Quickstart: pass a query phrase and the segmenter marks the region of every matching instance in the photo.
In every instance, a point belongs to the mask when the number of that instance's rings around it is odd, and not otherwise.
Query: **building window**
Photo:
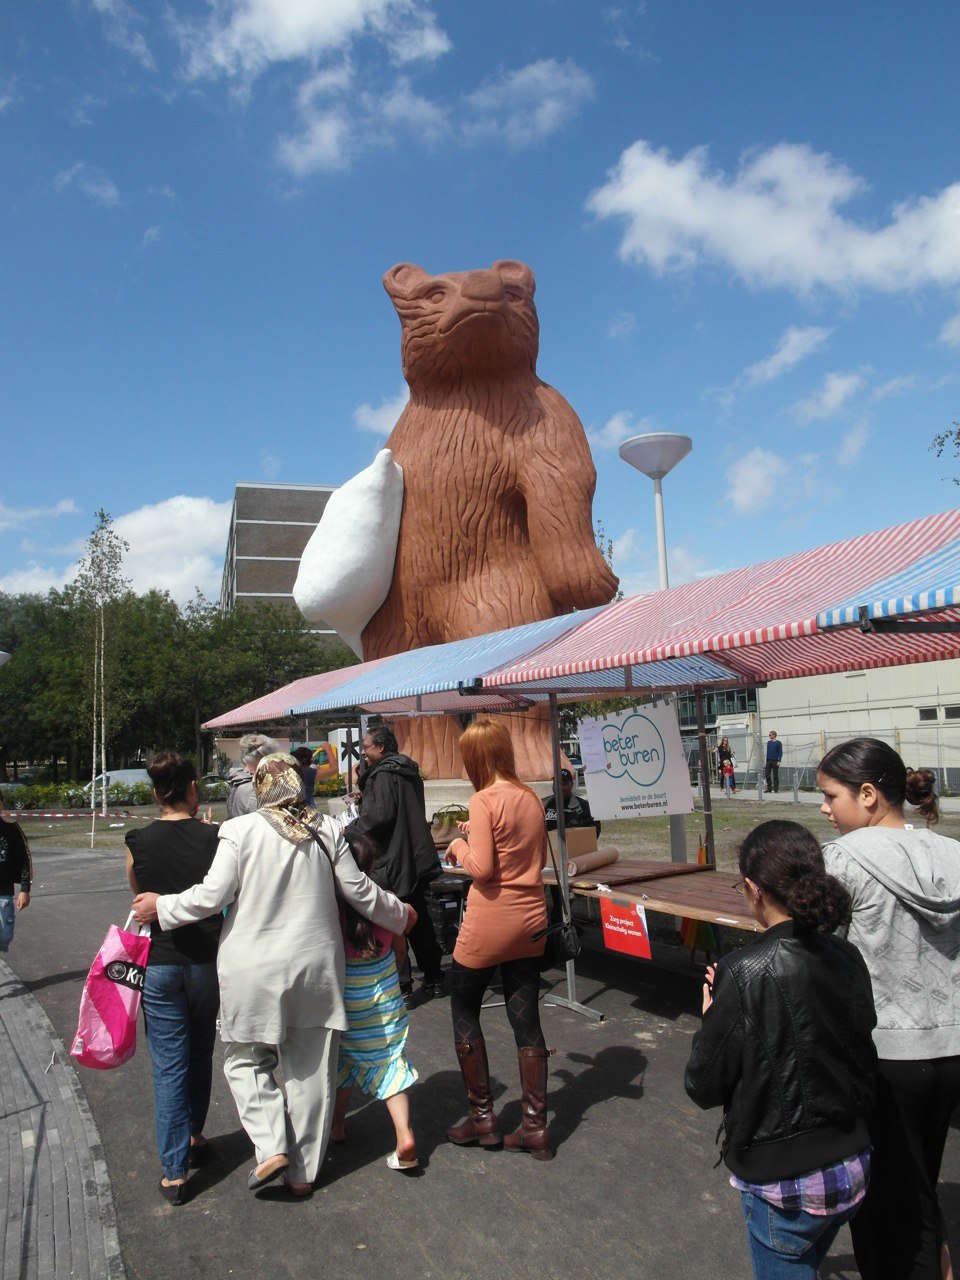
[[[944,717],[948,720],[960,720],[960,705],[944,706]]]
[[[918,708],[918,717],[921,722],[926,721],[934,721],[938,720],[938,707],[924,707]]]

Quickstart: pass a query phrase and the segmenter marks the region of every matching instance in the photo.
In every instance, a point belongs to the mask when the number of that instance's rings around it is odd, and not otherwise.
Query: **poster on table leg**
[[[593,816],[601,820],[687,813],[693,810],[692,791],[674,703],[663,702],[582,721],[578,730],[588,798]]]

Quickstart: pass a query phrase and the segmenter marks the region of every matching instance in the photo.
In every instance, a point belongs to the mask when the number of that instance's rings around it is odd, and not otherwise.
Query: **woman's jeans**
[[[741,1192],[742,1204],[755,1280],[816,1280],[818,1266],[826,1255],[842,1225],[856,1214],[859,1204],[831,1216],[814,1215],[803,1211],[787,1211],[770,1204],[749,1192]]]
[[[6,953],[13,939],[16,916],[15,900],[9,896],[1,896],[0,901],[0,952]]]
[[[156,965],[146,968],[142,1001],[148,1046],[153,1063],[158,1150],[168,1181],[186,1176],[190,1155],[190,1137],[201,1134],[209,1105],[212,1081],[212,1060],[219,1006],[219,988],[215,963],[191,965]]]

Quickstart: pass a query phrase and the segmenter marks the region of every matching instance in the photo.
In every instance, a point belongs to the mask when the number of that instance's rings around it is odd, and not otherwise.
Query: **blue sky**
[[[131,545],[126,567],[134,589],[217,596],[233,487],[238,480],[340,484],[370,462],[404,403],[399,324],[380,278],[401,260],[441,273],[519,257],[535,270],[541,331],[539,374],[567,397],[585,423],[598,473],[595,513],[615,542],[615,567],[629,593],[657,586],[652,484],[617,457],[622,438],[650,430],[689,433],[694,451],[664,483],[671,581],[718,572],[957,505],[960,461],[937,460],[928,443],[960,416],[960,167],[955,79],[960,10],[947,0],[787,4],[666,0],[604,5],[601,0],[214,0],[7,0],[0,15],[0,408],[4,444],[0,491],[0,591],[44,590],[67,579],[100,506]]]

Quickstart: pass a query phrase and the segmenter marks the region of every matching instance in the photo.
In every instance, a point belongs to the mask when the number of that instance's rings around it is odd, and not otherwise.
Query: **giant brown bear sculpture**
[[[539,335],[533,272],[523,262],[498,261],[490,269],[431,275],[411,263],[395,266],[383,278],[402,325],[402,364],[411,397],[386,444],[403,471],[404,497],[393,579],[386,599],[362,632],[365,659],[505,628],[609,602],[619,582],[595,545],[591,505],[597,478],[581,422],[565,399],[536,376]],[[461,726],[455,717],[423,718],[406,726],[404,749],[432,776],[455,776],[462,769],[456,746]],[[531,712],[510,722],[520,773],[529,779],[552,776],[550,741],[543,718]]]

